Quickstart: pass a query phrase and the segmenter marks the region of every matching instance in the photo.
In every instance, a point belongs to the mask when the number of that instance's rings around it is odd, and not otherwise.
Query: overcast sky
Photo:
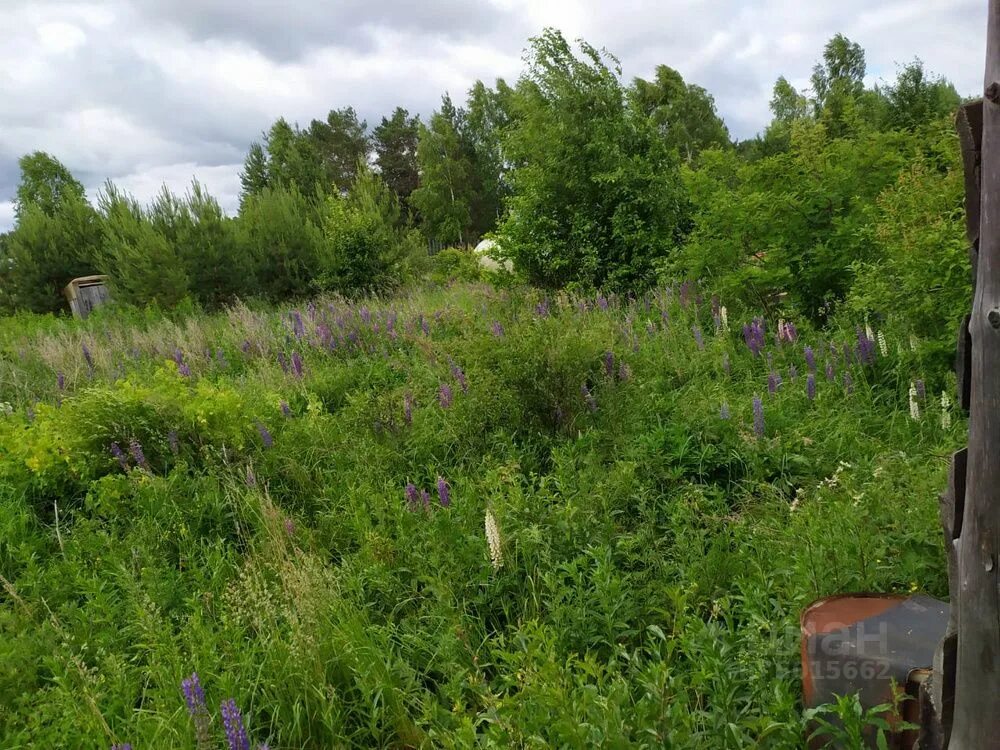
[[[280,115],[304,125],[332,109],[352,104],[371,125],[398,105],[424,115],[435,109],[446,89],[458,100],[474,80],[516,79],[527,39],[549,25],[617,54],[626,79],[650,75],[657,64],[666,63],[711,92],[732,134],[745,139],[766,125],[771,87],[779,74],[803,88],[827,38],[841,31],[866,49],[870,82],[893,79],[897,65],[919,56],[931,70],[952,80],[963,95],[980,91],[984,64],[986,0],[465,0],[0,0],[0,232],[10,227],[19,155],[35,150],[48,151],[64,162],[93,195],[107,177],[146,201],[165,183],[180,193],[197,176],[231,213],[238,202],[238,174],[247,146]]]

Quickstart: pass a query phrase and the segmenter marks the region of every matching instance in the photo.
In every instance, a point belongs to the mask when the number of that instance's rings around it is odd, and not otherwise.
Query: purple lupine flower
[[[245,478],[245,482],[247,486],[251,488],[256,487],[257,483],[257,479],[253,470],[249,464],[246,468]]]
[[[719,415],[721,420],[729,420],[731,417],[730,409],[727,402],[723,402],[721,406]]]
[[[284,518],[284,528],[287,536],[291,537],[294,536],[295,530],[295,526],[294,521],[290,518]]]
[[[224,355],[222,349],[218,348],[215,351],[215,355],[216,361],[219,366],[225,368],[229,366]]]
[[[120,446],[117,442],[112,442],[110,446],[110,451],[113,457],[116,459],[123,470],[128,470],[128,458]]]
[[[825,375],[827,380],[832,382],[835,378],[835,374],[833,362],[832,360],[828,360],[825,367]]]
[[[816,396],[816,378],[814,373],[810,373],[807,377],[807,381],[806,386],[807,396],[810,401],[814,400]]]
[[[761,318],[755,318],[751,323],[743,325],[743,335],[745,343],[755,357],[760,356],[765,344],[765,330],[763,322]]]
[[[404,493],[409,509],[414,510],[418,506],[419,500],[419,492],[416,486],[411,482],[405,486]]]
[[[363,306],[359,311],[359,315],[362,321],[366,324],[370,324],[372,319],[371,313],[367,307]]]
[[[535,309],[536,314],[540,317],[548,317],[549,313],[549,303],[547,298],[542,300],[536,304]]]
[[[292,416],[292,412],[289,405],[286,401],[280,401],[280,409],[282,413],[286,418],[290,418]]]
[[[689,302],[690,286],[690,282],[686,280],[680,285],[679,297],[679,301],[682,308],[686,308]]]
[[[692,331],[697,345],[700,350],[704,350],[705,344],[704,345],[703,335],[699,327],[695,326],[692,326]]]
[[[61,372],[57,372],[57,387],[59,391],[65,391],[65,378],[64,374],[60,371]]]
[[[453,363],[451,365],[451,371],[453,376],[458,382],[463,393],[468,393],[468,384],[467,379],[462,369],[457,364]]]
[[[419,317],[420,326],[423,334],[426,338],[430,336],[430,329],[429,324],[422,314]]]
[[[609,301],[603,294],[599,294],[596,300],[598,307],[603,311],[608,310],[609,306]]]
[[[241,349],[244,354],[249,354],[252,348],[252,345],[249,339],[245,339],[242,345],[241,344]]]
[[[620,382],[627,382],[631,379],[632,373],[630,366],[624,362],[619,363],[619,370],[618,375]]]
[[[581,385],[581,395],[592,413],[596,412],[598,408],[596,401],[585,383]]]
[[[278,362],[283,372],[287,374],[288,372],[288,363],[286,358],[283,352],[279,351],[277,357]]]
[[[412,416],[413,400],[412,396],[408,391],[404,395],[403,402],[404,420],[407,426],[412,425]]]
[[[234,699],[229,699],[223,702],[220,709],[225,730],[229,750],[250,750],[250,743],[243,722],[242,717]]]
[[[453,393],[451,387],[446,383],[442,383],[439,388],[439,403],[442,409],[448,409],[452,405],[453,397]]]
[[[843,378],[843,382],[846,392],[849,394],[853,393],[854,388],[853,384],[853,380],[849,372],[845,370]]]
[[[132,744],[128,743],[123,743],[119,744],[112,744],[110,750],[133,750]]]
[[[917,379],[915,383],[915,388],[918,396],[920,400],[926,400],[926,387],[924,381],[921,379]]]
[[[816,367],[815,354],[811,346],[806,346],[804,349],[804,355],[805,361],[810,372],[815,373],[816,371]]]
[[[789,366],[789,376],[790,380],[795,380],[798,375],[797,366],[793,364]]]
[[[129,440],[129,452],[138,467],[149,472],[149,465],[146,459],[141,445],[135,437]]]
[[[502,338],[505,334],[504,328],[498,321],[494,321],[491,326],[492,334],[498,338]]]
[[[189,714],[195,726],[196,742],[199,749],[208,748],[210,744],[209,727],[209,716],[204,693],[197,673],[193,672],[190,676],[182,681],[181,686]]]
[[[606,376],[609,378],[614,378],[614,367],[615,363],[613,351],[606,351],[603,356],[604,367]]]
[[[190,367],[185,363],[181,363],[178,367],[178,372],[181,376],[186,377],[191,377],[191,372]]]
[[[754,429],[755,435],[759,438],[763,437],[765,433],[765,423],[762,398],[756,395],[753,398],[753,411]]]
[[[728,353],[723,353],[722,360],[722,368],[725,374],[728,375],[731,373],[731,367],[730,358]]]
[[[307,313],[311,321],[315,321],[317,314],[317,310],[316,306],[314,302],[310,301],[307,306]]]
[[[719,317],[721,309],[720,299],[717,294],[713,294],[711,298],[711,309],[713,317]]]
[[[83,356],[88,366],[91,376],[93,374],[95,367],[93,359],[90,351],[85,342],[81,345],[82,349]]]
[[[780,375],[775,371],[771,371],[768,377],[768,390],[769,394],[774,395],[781,383]]]
[[[261,438],[264,448],[267,449],[271,448],[273,444],[273,438],[267,428],[263,423],[258,421],[256,425],[257,430]]]
[[[300,378],[303,377],[303,360],[297,351],[293,351],[291,358],[293,371],[296,376]]]
[[[661,319],[663,327],[666,328],[669,324],[670,320],[670,316],[668,310],[664,308],[661,311]]]
[[[443,477],[439,476],[437,482],[437,490],[440,503],[442,507],[449,507],[451,502],[450,497],[450,487]]]
[[[790,343],[794,343],[798,338],[798,334],[797,329],[793,322],[788,321],[785,325],[784,330],[785,340]]]
[[[184,360],[182,351],[178,348],[175,348],[172,357],[174,361],[178,366],[182,364]]]
[[[857,329],[857,348],[858,358],[861,363],[865,365],[869,365],[873,363],[875,358],[875,341],[869,338],[865,330],[860,325]]]
[[[293,333],[296,339],[300,339],[303,338],[305,331],[304,324],[301,315],[298,310],[293,310],[290,314],[293,326]]]
[[[430,493],[425,489],[420,490],[420,502],[425,510],[430,508]]]

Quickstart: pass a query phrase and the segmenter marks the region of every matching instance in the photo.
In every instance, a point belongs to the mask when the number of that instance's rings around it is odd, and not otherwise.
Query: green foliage
[[[30,203],[21,211],[17,225],[7,238],[4,262],[8,265],[1,278],[11,307],[40,313],[64,311],[67,305],[62,293],[66,284],[75,277],[95,273],[95,262],[101,242],[101,223],[97,214],[81,195],[69,193],[60,198],[60,202],[47,213],[40,204]]]
[[[527,71],[518,86],[515,102],[516,117],[504,143],[507,158],[515,166],[510,175],[512,190],[507,216],[499,230],[500,245],[532,282],[554,288],[571,283],[625,288],[650,282],[655,262],[674,249],[682,237],[687,209],[674,158],[644,113],[631,103],[616,71],[594,47],[581,43],[581,58],[576,57],[564,37],[551,29],[533,41]]]
[[[935,397],[920,402],[921,420],[910,418],[906,393],[910,380],[942,381],[940,371],[922,371],[894,329],[873,366],[850,365],[854,388],[820,377],[814,401],[806,396],[803,345],[813,344],[822,374],[832,339],[839,350],[854,330],[800,331],[803,338],[752,357],[737,332],[745,320],[730,306],[731,332],[714,329],[709,309],[676,290],[658,289],[646,299],[541,298],[536,291],[459,285],[379,300],[321,299],[301,310],[301,331],[286,310],[235,309],[168,320],[148,311],[102,310],[100,321],[25,317],[0,321],[0,378],[13,411],[0,414],[0,730],[7,744],[29,747],[81,746],[196,747],[179,682],[196,671],[206,692],[210,741],[222,745],[219,703],[232,696],[241,708],[251,741],[277,747],[551,747],[800,748],[808,731],[800,706],[798,614],[812,599],[848,590],[947,592],[936,497],[946,480],[946,461],[968,428],[959,416],[945,429]],[[849,700],[811,715],[850,737],[880,719]],[[488,510],[498,526],[500,566],[492,565],[483,524]],[[767,431],[755,437],[750,401],[763,394]],[[433,494],[428,505],[408,506],[404,487],[410,483]],[[277,353],[302,357],[301,376],[278,366]],[[768,395],[768,355],[786,383]],[[442,507],[436,495],[438,476],[450,485],[450,506]],[[442,384],[454,390],[450,408],[439,405]],[[124,450],[124,469],[109,450],[113,441]]]
[[[420,167],[420,185],[411,195],[410,201],[420,214],[422,227],[427,237],[438,241],[461,243],[468,239],[471,220],[471,205],[473,200],[472,165],[463,152],[458,132],[444,111],[433,114],[427,126],[421,125],[416,158]]]
[[[238,225],[239,244],[249,255],[254,265],[258,293],[267,298],[277,300],[301,297],[312,289],[312,281],[320,271],[319,263],[325,252],[323,232],[317,223],[315,209],[299,189],[293,184],[288,188],[266,188],[259,193],[245,198]]]
[[[36,151],[20,158],[18,162],[21,172],[21,177],[14,202],[15,216],[21,218],[31,206],[35,206],[48,216],[54,216],[66,201],[85,202],[85,193],[82,185],[61,162],[45,152]]]
[[[120,191],[109,181],[98,199],[102,216],[103,238],[98,264],[102,271],[109,276],[109,284],[113,297],[123,303],[139,306],[149,305],[169,308],[178,304],[189,293],[189,277],[176,249],[152,223],[134,198]]]
[[[445,284],[457,281],[471,282],[480,280],[482,276],[482,270],[477,255],[468,249],[456,248],[446,248],[433,255],[431,262],[430,279],[439,284]]]
[[[379,176],[362,163],[358,168],[358,176],[347,198],[329,197],[323,225],[327,243],[324,273],[319,282],[320,286],[350,295],[389,290],[402,279],[404,261],[413,241],[409,232],[401,228],[399,201]]]
[[[321,140],[310,137],[310,133],[291,125],[283,118],[279,118],[264,136],[263,144],[255,143],[251,145],[240,176],[242,185],[241,202],[245,203],[250,196],[256,195],[268,188],[289,190],[294,187],[303,194],[311,196],[327,191],[326,171],[319,147]]]
[[[375,163],[384,182],[396,195],[405,216],[410,207],[410,195],[419,185],[417,157],[417,149],[419,133],[419,118],[415,116],[411,117],[406,109],[397,107],[389,118],[383,117],[379,125],[372,130],[371,140],[375,156]]]
[[[309,136],[324,167],[326,184],[334,186],[338,193],[348,192],[356,177],[358,163],[367,160],[370,145],[367,133],[367,122],[358,120],[354,107],[345,107],[339,110],[332,110],[328,113],[326,121],[313,120],[308,131]]]

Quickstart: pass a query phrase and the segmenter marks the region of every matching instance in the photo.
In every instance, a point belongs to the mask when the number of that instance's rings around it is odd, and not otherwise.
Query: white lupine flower
[[[866,320],[865,327],[866,336],[870,340],[874,340],[875,338],[874,334],[870,325]]]
[[[0,416],[9,416],[13,414],[13,408],[11,404],[6,402],[0,402]]]
[[[729,331],[728,314],[727,308],[723,305],[720,309],[720,314],[721,322],[723,330],[727,332]]]
[[[919,421],[920,415],[919,406],[917,400],[917,391],[916,386],[912,381],[909,391],[909,405],[911,418],[915,421]]]
[[[877,340],[881,354],[883,358],[888,356],[888,351],[887,342],[884,333],[880,330],[877,335]]]
[[[919,341],[915,335],[911,334],[909,338],[909,343],[911,351],[917,351]]]
[[[942,429],[947,430],[951,428],[951,414],[950,410],[951,406],[951,402],[946,391],[942,391],[941,398],[941,423]]]
[[[501,539],[499,527],[496,518],[490,509],[487,509],[485,517],[485,531],[489,549],[489,556],[494,569],[499,569],[502,565],[502,558]]]

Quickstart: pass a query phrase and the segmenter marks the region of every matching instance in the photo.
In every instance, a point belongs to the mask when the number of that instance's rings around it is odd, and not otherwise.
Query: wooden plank
[[[970,247],[978,247],[980,232],[980,208],[981,198],[980,189],[983,112],[983,100],[975,100],[960,107],[956,115],[956,129],[959,136],[963,165],[965,185],[966,233]],[[973,263],[973,273],[977,269]]]
[[[971,382],[972,368],[971,364],[972,350],[972,341],[969,327],[971,316],[966,314],[960,323],[958,332],[955,365],[957,388],[957,401],[959,408],[966,411],[969,409],[971,397]]]
[[[1000,603],[1000,440],[1000,224],[1000,0],[989,0],[987,23],[987,50],[984,87],[979,250],[976,290],[969,328],[972,340],[970,413],[966,497],[959,538],[955,540],[958,574],[957,601],[951,603],[957,610],[958,631],[955,664],[954,718],[949,746],[950,750],[977,750],[995,746],[1000,736]]]

